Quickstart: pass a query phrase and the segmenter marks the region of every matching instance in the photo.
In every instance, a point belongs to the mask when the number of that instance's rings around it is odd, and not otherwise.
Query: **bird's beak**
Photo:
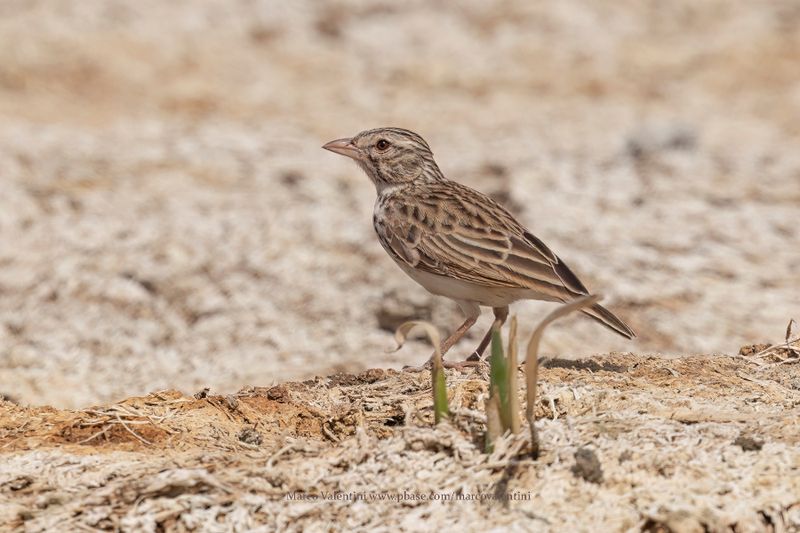
[[[331,141],[322,146],[326,150],[355,159],[360,159],[360,152],[356,146],[352,142],[352,138],[344,138]]]

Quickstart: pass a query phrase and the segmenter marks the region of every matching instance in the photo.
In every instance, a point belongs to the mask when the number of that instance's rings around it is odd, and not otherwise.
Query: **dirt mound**
[[[355,375],[343,374],[269,387],[249,387],[234,395],[163,391],[109,405],[74,411],[3,403],[0,409],[0,480],[1,524],[30,531],[88,527],[134,530],[308,529],[336,526],[348,528],[392,525],[409,529],[463,525],[479,528],[501,525],[560,530],[592,527],[600,529],[782,531],[800,527],[800,476],[794,475],[800,460],[800,366],[793,361],[714,355],[669,359],[628,354],[609,354],[587,361],[544,360],[541,368],[542,398],[537,410],[544,453],[535,461],[525,454],[528,435],[500,440],[491,456],[481,452],[485,418],[480,411],[486,391],[486,368],[463,373],[448,371],[450,399],[456,413],[451,423],[433,427],[429,374],[374,369]]]

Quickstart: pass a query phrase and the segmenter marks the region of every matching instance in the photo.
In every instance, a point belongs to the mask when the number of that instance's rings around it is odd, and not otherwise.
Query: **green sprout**
[[[397,350],[403,345],[409,333],[416,328],[423,328],[434,347],[434,354],[432,364],[432,386],[435,424],[439,424],[444,419],[450,416],[447,393],[445,375],[442,360],[440,336],[438,331],[431,323],[424,321],[409,321],[400,325],[396,331],[395,338],[398,344]]]
[[[499,322],[493,324],[490,363],[490,373],[489,396],[486,401],[487,428],[485,438],[485,451],[490,454],[493,449],[493,442],[507,432],[518,434],[520,430],[519,415],[519,402],[517,394],[517,317],[512,317],[510,325],[508,341],[508,357],[504,355]],[[538,354],[540,341],[546,327],[557,319],[582,308],[593,304],[599,300],[600,296],[586,296],[558,308],[545,317],[539,324],[533,333],[528,344],[525,364],[526,384],[526,418],[531,432],[531,452],[534,457],[538,456],[540,447],[535,422],[535,408],[538,390]]]
[[[520,430],[518,389],[517,384],[517,318],[512,317],[510,322],[507,357],[504,352],[499,321],[492,325],[489,395],[485,403],[486,417],[485,452],[491,453],[495,441],[507,432],[518,434]],[[592,295],[577,299],[554,310],[542,320],[532,334],[527,346],[525,366],[526,384],[526,417],[531,435],[531,452],[534,457],[538,456],[540,447],[535,422],[535,411],[538,389],[538,355],[540,342],[546,327],[556,320],[584,307],[590,306],[600,300],[600,296]],[[400,325],[395,334],[399,350],[413,329],[423,327],[435,350],[432,360],[432,388],[435,425],[450,416],[444,371],[438,330],[431,323],[424,321],[410,321]]]
[[[575,311],[593,304],[600,300],[600,295],[592,295],[583,297],[561,306],[546,316],[539,324],[532,334],[527,347],[525,366],[526,380],[526,398],[527,402],[526,417],[531,432],[531,453],[534,457],[538,457],[540,449],[538,435],[535,425],[535,408],[537,396],[538,378],[538,355],[541,338],[546,327],[554,321]]]

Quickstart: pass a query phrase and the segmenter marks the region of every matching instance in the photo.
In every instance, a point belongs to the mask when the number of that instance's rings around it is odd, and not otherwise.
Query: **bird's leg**
[[[441,345],[440,349],[442,357],[447,353],[451,347],[463,337],[466,333],[477,321],[477,317],[471,316],[465,320],[463,324],[452,333]]]
[[[460,368],[464,366],[472,366],[461,363],[452,363],[444,360],[444,354],[457,342],[458,342],[475,323],[477,321],[477,317],[468,317],[462,325],[458,328],[443,342],[441,347],[442,363],[443,367],[448,368]],[[429,361],[431,365],[436,354],[434,353]]]
[[[443,341],[440,347],[442,358],[447,351],[459,340],[463,337],[470,328],[474,325],[477,320],[477,316],[469,316],[462,325],[457,328],[454,332]],[[435,351],[426,363],[426,364],[421,367],[404,367],[404,370],[413,372],[422,370],[425,368],[432,366],[432,363],[436,355]],[[457,366],[457,363],[449,363],[443,360],[442,363],[445,368],[452,368]]]
[[[474,366],[473,362],[451,363],[444,360],[444,356],[454,344],[458,342],[476,322],[480,314],[480,309],[477,305],[466,302],[458,301],[459,305],[466,316],[465,322],[441,343],[440,348],[443,361],[442,361],[444,368],[460,368],[466,366]],[[423,367],[403,367],[407,371],[420,371],[424,368],[431,367],[436,354],[435,351]]]
[[[494,322],[485,335],[476,349],[467,360],[470,361],[480,361],[486,348],[490,342],[494,325]],[[509,310],[509,306],[497,307],[493,308],[495,319],[495,323],[499,322],[499,326],[503,325],[508,316]]]

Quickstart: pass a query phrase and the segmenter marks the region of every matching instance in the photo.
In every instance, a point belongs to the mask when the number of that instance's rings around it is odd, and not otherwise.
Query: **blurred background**
[[[415,341],[393,354],[392,329],[406,318],[431,318],[444,330],[461,322],[455,304],[427,295],[395,266],[374,237],[371,220],[375,189],[353,163],[320,149],[323,142],[373,127],[393,125],[412,129],[427,138],[445,175],[493,195],[557,252],[641,336],[631,343],[580,317],[567,318],[550,329],[543,351],[573,358],[611,350],[669,354],[736,353],[742,344],[781,340],[789,317],[800,319],[800,10],[799,2],[657,1],[441,1],[83,0],[65,1],[3,0],[0,4],[0,391],[23,403],[81,406],[172,387],[191,393],[207,385],[218,393],[343,371],[423,363],[431,349]],[[552,304],[522,303],[512,307],[527,334]],[[490,320],[487,315],[449,357],[460,360],[473,349]]]

